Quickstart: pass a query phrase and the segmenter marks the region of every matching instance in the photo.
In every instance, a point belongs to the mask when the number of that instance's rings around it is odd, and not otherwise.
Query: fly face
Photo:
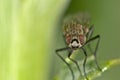
[[[70,21],[72,22],[66,24],[65,26],[64,24],[64,36],[67,44],[70,48],[75,49],[82,47],[86,41],[86,35],[88,32],[88,28],[82,25],[81,24],[74,21]]]

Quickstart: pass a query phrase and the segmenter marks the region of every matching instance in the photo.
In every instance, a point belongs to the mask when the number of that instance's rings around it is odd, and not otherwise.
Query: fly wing
[[[90,19],[91,19],[89,14],[85,12],[81,13],[80,12],[72,15],[68,15],[68,16],[64,18],[63,25],[65,24],[69,24],[72,20],[73,21],[80,23],[82,25],[89,24],[90,23]]]

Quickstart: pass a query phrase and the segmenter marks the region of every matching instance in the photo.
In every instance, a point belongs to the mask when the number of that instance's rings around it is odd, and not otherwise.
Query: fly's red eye
[[[79,38],[81,44],[83,45],[85,41],[85,36],[84,35],[80,35]]]
[[[70,35],[66,35],[65,37],[66,39],[66,43],[69,44],[71,40],[71,36]]]

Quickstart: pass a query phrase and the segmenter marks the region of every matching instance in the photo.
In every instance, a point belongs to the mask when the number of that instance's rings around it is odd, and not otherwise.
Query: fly
[[[69,69],[70,69],[72,76],[72,80],[74,80],[75,79],[72,68],[71,67],[69,63],[67,63],[67,61],[58,53],[66,50],[69,52],[69,53],[67,57],[74,63],[75,63],[81,75],[81,71],[78,64],[76,60],[75,60],[70,57],[75,50],[80,49],[82,50],[85,56],[83,64],[83,68],[84,74],[86,79],[89,80],[87,76],[85,68],[87,57],[87,53],[85,47],[84,49],[84,45],[87,45],[90,50],[93,54],[95,58],[95,62],[98,69],[101,71],[101,69],[98,64],[96,57],[96,55],[98,48],[100,40],[100,35],[97,35],[93,37],[92,36],[94,30],[93,29],[94,26],[93,25],[89,27],[89,18],[86,18],[86,15],[82,14],[78,14],[76,15],[72,15],[71,18],[68,19],[63,25],[63,35],[65,39],[65,43],[68,45],[66,47],[59,49],[56,50],[56,54],[61,58],[63,62],[65,62]],[[96,40],[97,40],[97,42],[94,52],[92,51],[90,43],[95,40]]]

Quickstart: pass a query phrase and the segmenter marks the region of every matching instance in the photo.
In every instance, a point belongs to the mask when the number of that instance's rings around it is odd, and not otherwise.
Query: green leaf
[[[92,56],[90,56],[87,61],[86,66],[86,70],[87,76],[89,79],[90,80],[94,80],[98,77],[102,77],[102,74],[106,71],[114,67],[115,66],[120,65],[120,59],[115,59],[103,62],[104,63],[100,64],[102,71],[98,70],[98,69],[95,64],[94,61],[94,57]],[[68,69],[68,68],[65,64],[61,69],[59,73],[54,77],[54,80],[72,80],[72,76]],[[69,62],[72,67],[72,68],[74,71],[75,76],[75,80],[86,80],[86,79],[83,72],[83,68],[81,67],[83,62],[84,61],[79,61],[79,65],[82,71],[82,77],[78,70],[76,66],[77,65],[74,65],[71,61]]]
[[[58,22],[60,16],[62,15],[66,8],[69,3],[70,0],[0,0],[0,80],[49,80],[50,65],[51,58],[51,54],[53,54],[51,49],[51,45],[54,28],[55,28]]]

